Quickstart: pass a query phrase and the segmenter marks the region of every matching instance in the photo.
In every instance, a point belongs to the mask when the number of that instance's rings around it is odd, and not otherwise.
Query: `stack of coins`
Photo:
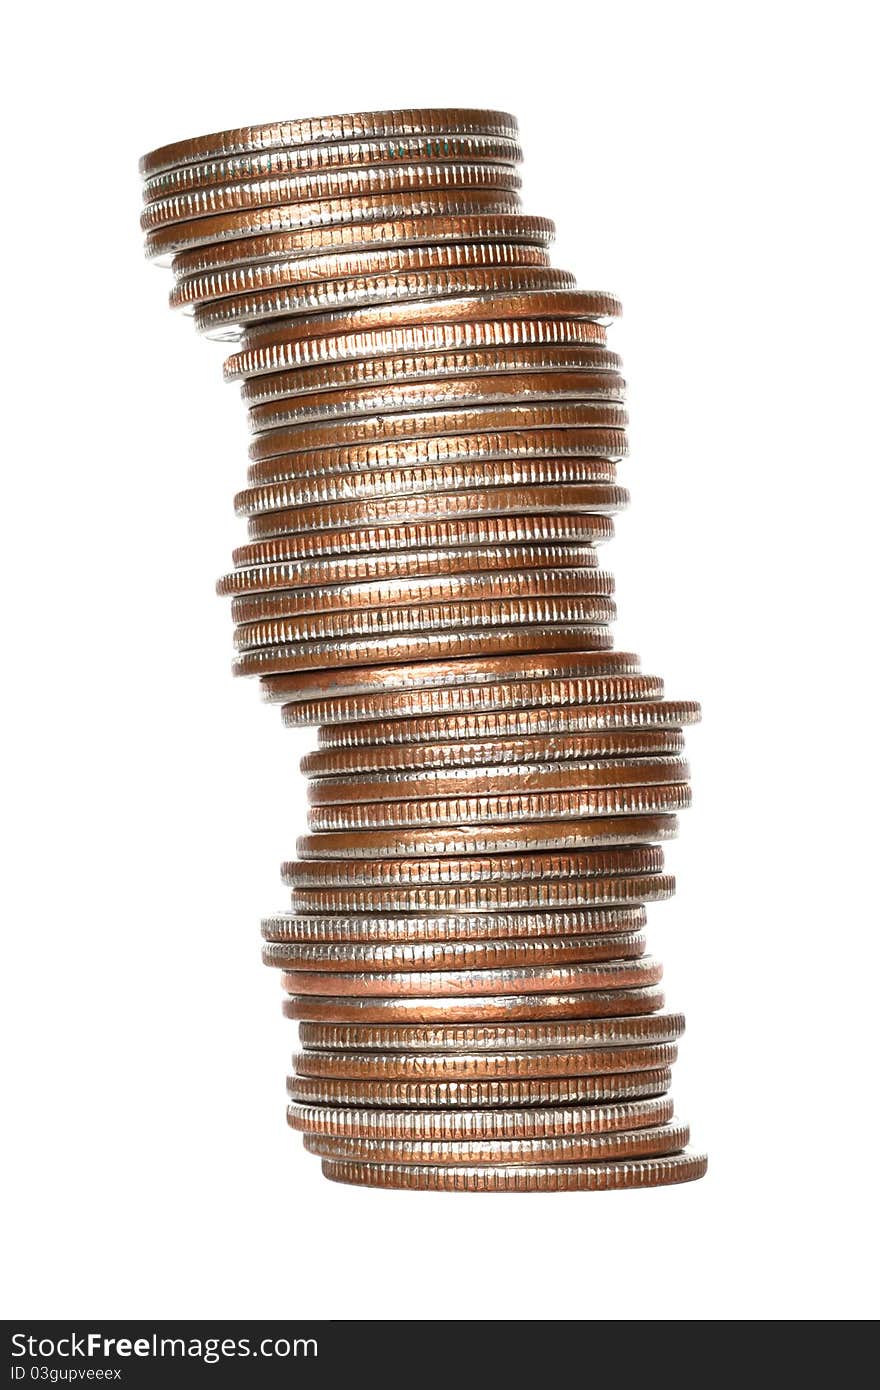
[[[308,782],[308,830],[282,871],[292,905],[263,923],[264,961],[281,972],[285,1014],[299,1021],[300,1045],[289,1081],[289,1121],[331,1179],[370,1186],[462,1190],[610,1189],[684,1182],[706,1171],[667,1095],[683,1017],[663,1012],[660,963],[645,954],[646,904],[673,894],[662,851],[690,797],[682,730],[700,714],[694,702],[665,700],[662,681],[612,645],[613,579],[597,558],[627,497],[616,472],[627,450],[620,361],[605,339],[619,306],[611,294],[583,291],[549,260],[553,223],[521,211],[516,120],[502,111],[386,111],[244,128],[167,146],[143,158],[147,254],[173,267],[172,301],[207,336],[236,341],[224,373],[241,386],[252,436],[247,484],[235,501],[249,532],[218,592],[232,597],[237,674],[256,676],[288,726],[319,725],[318,746],[302,763]]]

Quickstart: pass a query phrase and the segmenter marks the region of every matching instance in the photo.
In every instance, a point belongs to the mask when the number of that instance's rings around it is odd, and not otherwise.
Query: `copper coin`
[[[544,569],[431,576],[281,590],[238,597],[232,603],[232,620],[240,624],[284,619],[306,613],[329,612],[427,605],[500,601],[505,597],[520,598],[608,596],[613,592],[614,582],[609,572],[593,568],[581,569],[573,567],[558,570]]]
[[[308,813],[309,829],[314,832],[428,826],[443,824],[503,823],[578,818],[594,815],[605,817],[675,812],[690,806],[690,787],[684,783],[671,783],[660,786],[632,786],[610,789],[586,789],[525,793],[511,793],[414,799],[406,802],[377,802],[340,806],[313,806]]]
[[[281,987],[287,994],[366,998],[379,997],[434,999],[438,997],[456,999],[472,996],[512,995],[635,988],[658,983],[662,976],[662,966],[652,958],[645,956],[566,965],[541,965],[447,971],[324,972],[313,970],[282,970]]]
[[[626,409],[616,403],[562,402],[546,401],[538,412],[533,405],[509,403],[452,407],[448,409],[400,411],[366,419],[288,426],[252,439],[248,454],[253,461],[305,450],[336,448],[347,445],[366,444],[491,432],[520,431],[538,428],[554,431],[574,428],[604,431],[597,443],[603,448],[607,445],[610,457],[622,457],[626,452],[623,431],[627,422]]]
[[[566,289],[509,293],[502,292],[464,295],[457,298],[411,303],[379,304],[368,309],[317,315],[281,325],[273,323],[247,328],[243,338],[243,347],[248,349],[288,340],[291,336],[329,338],[344,333],[442,323],[570,318],[609,321],[619,316],[621,309],[619,301],[607,292]],[[503,207],[491,211],[508,211]],[[328,218],[331,210],[326,204]]]
[[[467,576],[553,569],[598,569],[598,553],[594,547],[577,543],[504,547],[485,546],[360,556],[329,557],[239,568],[219,580],[215,588],[220,595],[261,595],[272,591],[335,586],[348,588],[359,583],[404,583],[407,579],[418,582],[447,578],[460,580]]]
[[[396,743],[336,748],[323,747],[304,756],[300,762],[300,772],[313,778],[330,778],[375,772],[402,771],[539,762],[564,764],[579,759],[675,755],[685,747],[681,729],[638,729],[633,731],[567,732],[501,737],[401,744]]]
[[[465,163],[483,160],[499,163],[518,164],[522,159],[521,147],[511,139],[494,136],[449,133],[440,137],[432,136],[399,137],[394,140],[362,140],[254,151],[187,163],[145,178],[143,192],[147,202],[179,192],[254,179],[285,177],[318,170],[413,162],[420,163],[446,159]]]
[[[412,830],[395,828],[386,830],[331,833],[327,832],[297,838],[297,852],[302,860],[335,858],[365,860],[372,858],[429,857],[447,854],[458,855],[512,854],[537,850],[552,851],[583,850],[586,844],[592,847],[641,845],[670,840],[677,835],[678,823],[674,815],[595,817],[585,820],[548,821],[508,825],[440,826]]]
[[[673,757],[651,758],[638,757],[601,759],[564,764],[531,762],[419,770],[414,777],[407,772],[387,772],[369,774],[354,782],[340,777],[309,782],[307,792],[309,803],[316,806],[468,795],[485,795],[655,785],[687,781],[690,767],[683,759]]]
[[[414,355],[479,352],[484,354],[531,351],[562,351],[576,349],[604,354],[607,334],[603,324],[588,318],[501,318],[497,321],[482,319],[407,324],[320,337],[305,337],[277,326],[271,340],[238,351],[225,360],[224,371],[227,380],[252,379],[265,374],[312,368],[338,371],[347,360],[358,363],[405,354],[411,359]],[[254,243],[245,240],[197,250],[187,255],[191,263],[222,253],[231,258]],[[388,239],[383,233],[388,224],[371,223],[352,228],[334,229],[337,237],[364,239],[370,234],[382,244]],[[516,215],[470,220],[472,226],[507,225],[524,221]],[[405,225],[424,234],[436,219],[418,218]],[[610,352],[606,366],[619,371],[620,357]],[[290,234],[297,237],[324,238],[324,233],[308,232]],[[457,227],[467,219],[457,219],[442,225]],[[273,245],[282,239],[277,236],[271,239]]]
[[[565,1163],[469,1167],[386,1164],[324,1159],[321,1166],[324,1176],[336,1182],[389,1189],[474,1192],[601,1191],[656,1187],[698,1180],[707,1172],[707,1156],[686,1152],[657,1158],[628,1158],[624,1161],[569,1164]]]
[[[548,704],[544,707],[482,709],[406,719],[333,725],[324,721],[319,733],[320,748],[334,751],[372,746],[376,737],[387,736],[388,746],[409,750],[442,737],[454,744],[456,739],[512,738],[545,735],[556,738],[572,734],[594,737],[629,737],[638,732],[652,735],[660,731],[674,731],[699,721],[701,708],[695,701],[636,700],[578,705]],[[295,706],[285,706],[282,715],[284,722],[296,726]]]
[[[287,1115],[289,1126],[298,1132],[375,1140],[460,1142],[537,1140],[556,1137],[619,1133],[666,1124],[673,1118],[672,1098],[665,1095],[628,1100],[623,1102],[559,1108],[534,1108],[445,1111],[327,1107],[290,1104]]]
[[[516,193],[521,186],[521,176],[510,164],[439,162],[421,164],[373,165],[318,169],[298,174],[195,187],[152,200],[146,204],[140,218],[141,229],[145,232],[198,219],[260,208],[269,208],[314,201],[392,197],[402,193],[422,193],[429,190],[490,189]]]
[[[315,505],[325,506],[356,500],[392,498],[461,491],[472,492],[478,485],[487,489],[490,503],[496,488],[515,488],[615,483],[616,465],[611,461],[592,456],[542,460],[532,458],[497,461],[485,464],[465,463],[319,476],[312,475],[248,488],[235,495],[235,507],[239,516],[252,516]]]
[[[453,943],[459,941],[478,941],[559,937],[584,934],[639,931],[646,923],[645,908],[641,905],[559,911],[408,914],[404,913],[382,914],[329,915],[282,913],[263,919],[260,930],[267,941],[292,943],[367,942]],[[330,1046],[330,1043],[314,1042],[315,1046]],[[355,1042],[352,1046],[367,1046],[367,1043]]]
[[[468,243],[463,241],[402,247],[388,246],[360,250],[324,251],[314,255],[230,265],[218,270],[178,278],[168,298],[172,308],[186,308],[224,298],[268,292],[290,286],[324,282],[338,279],[353,280],[363,276],[396,275],[422,270],[514,265],[544,267],[549,265],[549,254],[544,248],[525,243],[494,241]]]
[[[664,852],[658,845],[628,845],[620,847],[583,850],[565,853],[543,852],[487,856],[446,854],[433,858],[361,860],[308,859],[282,863],[282,881],[290,887],[379,883],[386,884],[479,883],[573,878],[583,876],[603,877],[620,873],[659,873],[664,867]]]
[[[482,380],[503,372],[540,373],[580,371],[604,380],[610,392],[620,393],[624,386],[618,355],[604,347],[576,342],[559,346],[497,346],[441,351],[424,351],[353,359],[348,353],[341,359],[256,375],[242,383],[241,392],[243,402],[252,407],[284,401],[297,401],[329,391],[377,389],[396,382],[437,382],[472,378]]]
[[[307,1051],[296,1054],[293,1061],[297,1075],[340,1079],[398,1081],[451,1081],[477,1079],[530,1079],[594,1075],[666,1069],[677,1059],[676,1043],[658,1043],[634,1048],[618,1047],[516,1052],[438,1053]]]
[[[464,970],[553,963],[577,963],[637,958],[644,953],[646,938],[639,933],[581,936],[506,941],[410,944],[373,942],[365,944],[340,943],[318,944],[276,943],[263,945],[262,960],[269,967],[299,971],[314,970],[323,972]]]
[[[585,820],[548,821],[507,825],[441,826],[411,830],[394,828],[386,830],[330,833],[302,836],[297,839],[297,852],[301,859],[344,859],[397,858],[409,856],[512,854],[537,850],[552,851],[583,850],[586,844],[592,847],[642,845],[670,840],[677,835],[678,823],[674,815],[628,816],[624,817],[595,817]]]
[[[450,998],[421,997],[289,996],[283,1002],[284,1016],[298,1020],[341,1023],[382,1023],[435,1024],[532,1021],[649,1013],[663,1008],[664,996],[659,988],[642,988],[594,990],[552,994],[481,996]]]
[[[357,477],[370,472],[400,472],[417,469],[445,469],[455,466],[487,469],[489,465],[511,460],[596,459],[613,463],[621,444],[622,434],[592,427],[543,428],[537,411],[531,427],[494,431],[360,442],[337,447],[278,454],[249,465],[247,478],[252,486],[264,486],[310,478]],[[508,543],[528,542],[532,537],[520,529],[527,524],[510,517],[505,534]],[[486,531],[478,543],[486,543],[495,538],[491,528],[504,526],[504,518],[486,519]],[[419,548],[436,544],[429,532]],[[454,538],[440,543],[454,545]]]
[[[474,1139],[455,1141],[407,1139],[397,1140],[306,1134],[302,1142],[308,1152],[326,1158],[371,1163],[436,1165],[483,1165],[566,1164],[642,1158],[677,1153],[687,1146],[690,1137],[688,1126],[675,1120],[671,1123],[631,1131],[557,1136],[534,1139]]]
[[[166,264],[179,253],[223,242],[334,226],[356,226],[363,223],[396,221],[425,215],[452,218],[462,215],[488,215],[520,213],[521,205],[518,193],[494,188],[459,187],[442,190],[410,191],[336,199],[322,199],[222,213],[154,228],[144,237],[147,257]]]
[[[291,893],[291,905],[297,913],[404,912],[459,912],[562,909],[596,906],[624,905],[666,900],[674,894],[675,880],[671,875],[659,874],[573,879],[438,885],[394,884],[379,886],[344,885],[294,889]]]
[[[323,419],[346,418],[389,411],[459,408],[473,403],[492,404],[569,400],[617,403],[623,400],[625,392],[624,380],[617,373],[579,368],[568,370],[507,370],[501,374],[496,363],[495,372],[479,376],[450,376],[440,380],[391,381],[374,386],[324,390],[265,402],[250,407],[247,421],[254,432]]]
[[[434,1109],[443,1107],[472,1108],[508,1107],[516,1105],[552,1106],[614,1101],[665,1093],[671,1083],[671,1070],[662,1068],[651,1071],[580,1077],[446,1082],[366,1081],[288,1076],[287,1091],[292,1100],[307,1104],[329,1104]]]
[[[614,532],[611,518],[572,513],[559,515],[506,516],[475,518],[452,518],[439,522],[379,527],[370,526],[317,534],[296,535],[243,545],[232,552],[235,566],[244,566],[305,561],[311,563],[320,558],[387,556],[391,560],[409,551],[438,550],[489,545],[596,543],[609,539]]]
[[[304,1047],[322,1050],[366,1050],[412,1052],[484,1052],[556,1049],[577,1049],[616,1046],[640,1046],[675,1041],[684,1031],[684,1017],[680,1014],[646,1014],[617,1018],[587,1018],[572,1021],[505,1025],[493,1024],[421,1027],[340,1025],[304,1022],[299,1025],[300,1041]]]
[[[588,624],[550,626],[527,625],[518,627],[454,630],[306,642],[278,648],[270,648],[242,654],[232,667],[236,676],[263,676],[292,673],[303,670],[368,666],[396,662],[403,664],[415,661],[497,654],[591,648],[600,651],[610,648],[612,640],[608,627]]]
[[[543,626],[558,623],[568,627],[611,624],[616,616],[616,608],[612,600],[602,595],[550,595],[540,597],[509,597],[480,601],[410,604],[370,608],[356,607],[326,612],[308,612],[299,615],[239,625],[234,629],[233,640],[237,652],[274,651],[282,660],[286,654],[284,648],[298,643],[344,641],[350,637],[369,637],[412,633],[416,634],[488,629],[521,628],[534,624]]]
[[[543,247],[549,246],[555,235],[555,227],[551,219],[515,213],[447,217],[426,215],[387,221],[373,221],[348,225],[322,226],[286,231],[199,246],[173,257],[172,268],[177,279],[220,271],[238,265],[322,254],[364,251],[379,247],[497,241]]]

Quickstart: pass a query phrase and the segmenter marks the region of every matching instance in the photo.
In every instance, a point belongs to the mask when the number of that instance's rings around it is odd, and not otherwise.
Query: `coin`
[[[378,555],[389,557],[400,555],[408,549],[415,551],[489,545],[566,543],[591,544],[607,540],[613,533],[613,523],[609,517],[575,513],[566,515],[551,515],[469,518],[450,518],[443,521],[405,525],[355,527],[340,531],[286,536],[240,546],[233,551],[233,563],[240,567],[254,565],[357,556],[361,559]]]
[[[290,895],[294,911],[304,913],[392,912],[458,912],[563,909],[609,905],[623,905],[666,900],[674,893],[675,879],[667,874],[642,874],[633,876],[622,875],[605,878],[550,879],[534,881],[428,885],[411,884],[359,885],[327,885],[320,888],[295,888]]]
[[[540,267],[549,266],[549,254],[543,247],[517,242],[485,241],[472,243],[452,242],[402,247],[388,246],[359,250],[327,251],[309,256],[305,255],[231,265],[221,269],[178,278],[170,293],[169,302],[172,308],[185,308],[226,297],[265,293],[284,287],[338,279],[351,280],[364,276],[395,275],[421,270],[514,265]]]
[[[449,133],[441,137],[423,136],[399,138],[393,141],[362,140],[249,152],[180,165],[145,178],[143,185],[144,200],[148,202],[176,193],[247,180],[290,176],[311,171],[403,162],[424,162],[443,159],[467,163],[485,159],[494,163],[519,164],[523,158],[520,146],[514,140],[492,136]]]
[[[444,1081],[557,1077],[639,1072],[668,1068],[677,1058],[676,1043],[658,1043],[634,1048],[533,1050],[524,1052],[432,1053],[321,1051],[307,1051],[296,1054],[293,1060],[297,1076],[322,1078],[394,1081]]]
[[[677,1056],[676,1043],[662,1043],[631,1047],[536,1050],[517,1052],[393,1052],[333,1050],[305,1050],[294,1055],[293,1064],[297,1076],[353,1080],[412,1081],[508,1080],[613,1074],[667,1069]]]
[[[275,564],[241,567],[217,581],[216,590],[219,595],[260,595],[272,591],[315,587],[350,586],[360,583],[401,583],[411,579],[418,582],[447,577],[460,580],[466,576],[566,568],[597,570],[598,554],[594,547],[577,543],[539,546],[527,545],[512,547],[481,546],[446,550],[425,550],[396,554],[318,557],[314,560],[286,561]]]
[[[336,971],[467,970],[547,963],[572,963],[635,958],[644,954],[645,936],[637,932],[582,937],[564,937],[557,940],[534,939],[472,943],[433,943],[420,945],[392,943],[352,944],[348,943],[314,944],[276,943],[264,945],[262,955],[263,963],[272,968],[284,968],[296,971],[311,970],[330,972]]]
[[[313,778],[327,778],[376,772],[482,766],[490,764],[566,762],[579,759],[673,755],[682,752],[684,741],[681,729],[660,729],[585,733],[565,731],[505,737],[454,737],[443,742],[370,744],[350,747],[322,747],[304,756],[300,762],[300,772]]]
[[[378,1140],[438,1142],[518,1141],[618,1133],[666,1124],[673,1118],[673,1102],[666,1094],[614,1103],[556,1108],[533,1107],[510,1110],[502,1109],[443,1111],[367,1108],[290,1104],[287,1113],[289,1127],[303,1133]]]
[[[282,970],[281,985],[287,994],[367,998],[380,997],[433,999],[439,997],[455,999],[473,996],[512,995],[634,988],[657,983],[662,977],[662,967],[653,958],[643,956],[565,965],[535,965],[473,970],[323,972],[315,970]]]
[[[655,1158],[628,1158],[624,1161],[572,1164],[496,1165],[469,1167],[386,1164],[324,1159],[321,1166],[324,1176],[334,1181],[364,1186],[416,1190],[497,1192],[615,1190],[661,1186],[697,1180],[706,1174],[707,1161],[706,1155],[685,1153]]]
[[[480,484],[485,490],[490,505],[496,488],[522,488],[536,486],[564,486],[590,484],[615,484],[616,465],[612,462],[594,456],[543,460],[530,458],[496,461],[486,464],[468,463],[318,476],[312,475],[241,490],[235,497],[236,512],[241,516],[257,516],[293,508],[324,506],[354,501],[440,494],[459,491],[470,492]]]
[[[673,1120],[670,1124],[629,1131],[598,1134],[564,1135],[534,1139],[473,1139],[457,1141],[406,1139],[396,1140],[310,1134],[304,1135],[303,1143],[308,1152],[325,1158],[373,1163],[428,1165],[432,1167],[454,1165],[481,1165],[566,1164],[640,1158],[677,1153],[686,1147],[690,1138],[688,1125]]]
[[[418,798],[403,802],[375,802],[350,805],[312,806],[307,817],[312,832],[441,825],[485,824],[577,818],[595,815],[603,817],[675,812],[690,805],[690,788],[683,782],[658,786],[628,786],[619,788],[476,795],[456,795],[434,799]]]
[[[247,379],[297,369],[324,367],[338,371],[345,362],[362,362],[396,355],[477,351],[502,354],[509,351],[559,350],[568,346],[605,352],[606,331],[603,324],[590,318],[506,318],[502,315],[497,321],[489,319],[418,322],[323,336],[301,336],[299,322],[293,327],[277,324],[270,339],[233,353],[223,365],[226,380]],[[359,243],[372,232],[380,242],[402,239],[382,233],[391,224],[369,223],[353,228],[334,229],[336,237],[355,238]],[[202,261],[220,251],[230,258],[255,243],[242,240],[188,252],[187,261],[197,269],[196,256]],[[514,214],[471,220],[475,236],[477,226],[510,226],[523,220]],[[427,236],[433,219],[418,218],[405,225]],[[609,354],[608,368],[618,370],[621,363],[616,354]],[[298,238],[318,236],[315,231],[289,234]]]
[[[163,170],[201,161],[227,158],[246,153],[350,141],[393,138],[400,139],[429,135],[477,135],[516,139],[518,132],[516,119],[510,113],[468,108],[427,108],[420,110],[391,110],[292,120],[237,128],[165,145],[143,156],[138,165],[144,177],[154,176]]]
[[[614,398],[621,397],[625,383],[620,373],[620,358],[606,348],[583,342],[557,346],[496,346],[454,350],[410,352],[407,356],[399,350],[392,355],[343,356],[337,360],[255,375],[244,381],[240,388],[243,401],[252,407],[274,402],[297,400],[323,392],[381,387],[394,382],[433,382],[472,378],[487,379],[507,371],[519,373],[541,373],[581,371],[603,379]],[[385,335],[362,335],[375,340]]]
[[[365,1026],[304,1022],[299,1025],[300,1040],[304,1047],[323,1050],[348,1050],[462,1052],[601,1047],[617,1045],[636,1046],[677,1040],[685,1030],[683,1014],[654,1014],[620,1017],[596,1017],[560,1022],[407,1027],[403,1026]]]
[[[311,782],[307,790],[308,802],[313,805],[340,805],[364,802],[411,800],[430,797],[578,790],[582,789],[657,785],[685,782],[689,776],[689,766],[683,759],[671,757],[653,758],[638,757],[597,759],[562,765],[554,763],[518,763],[419,770],[416,776],[396,771],[371,774],[354,782],[340,777]]]
[[[582,850],[587,843],[592,847],[641,845],[675,838],[679,826],[675,815],[660,814],[648,816],[602,817],[505,825],[437,826],[426,828],[331,833],[327,832],[298,837],[297,852],[302,859],[322,858],[363,859],[384,857],[452,855],[480,855],[496,853],[517,853],[540,849],[550,851]]]
[[[671,1083],[671,1069],[663,1068],[650,1071],[580,1077],[536,1078],[532,1080],[435,1082],[371,1081],[290,1076],[286,1087],[291,1098],[305,1104],[330,1104],[414,1108],[466,1107],[470,1108],[509,1107],[513,1105],[557,1106],[610,1101],[663,1094]]]
[[[585,933],[602,933],[638,931],[646,925],[645,907],[639,906],[529,912],[435,913],[423,915],[409,913],[334,915],[282,913],[263,919],[260,929],[265,940],[279,942],[437,942],[445,944],[461,941],[485,941],[495,939],[560,937]],[[329,1042],[315,1042],[314,1046],[332,1046]],[[369,1046],[367,1042],[356,1042],[353,1046]]]
[[[646,1013],[661,1009],[665,1001],[662,991],[653,987],[633,988],[626,989],[599,989],[553,994],[482,996],[451,998],[422,997],[288,996],[283,1003],[284,1016],[298,1020],[340,1023],[426,1023],[535,1022],[543,1020]]]
[[[614,589],[610,573],[593,568],[581,569],[573,566],[564,570],[536,569],[515,571],[432,575],[422,577],[322,586],[314,585],[301,589],[282,589],[236,597],[232,604],[232,616],[235,623],[264,622],[306,613],[350,611],[354,609],[373,609],[471,602],[502,601],[504,597],[529,598],[598,595],[608,597]]]
[[[248,421],[252,431],[263,431],[297,423],[393,411],[459,407],[474,403],[489,404],[530,401],[538,403],[561,400],[621,402],[625,394],[623,380],[617,373],[576,368],[569,370],[530,370],[487,373],[482,376],[450,376],[443,380],[400,380],[375,386],[325,390],[258,404],[248,410]]]
[[[312,227],[198,246],[174,256],[172,268],[177,279],[224,270],[232,266],[321,254],[362,251],[377,247],[494,241],[547,247],[555,237],[555,227],[551,219],[515,213],[447,217],[426,215],[394,220]]]
[[[281,864],[282,881],[289,886],[309,886],[381,883],[456,883],[567,879],[579,876],[605,876],[621,873],[656,873],[663,870],[664,852],[658,845],[627,845],[622,847],[581,850],[567,853],[543,852],[486,856],[444,854],[435,858],[362,860],[298,860]]]
[[[491,654],[590,648],[599,651],[610,648],[612,639],[606,626],[585,624],[550,627],[530,624],[522,627],[473,629],[460,631],[406,633],[322,641],[318,640],[280,647],[273,647],[244,653],[233,664],[233,673],[238,676],[267,676],[314,668],[357,667],[397,662],[429,661],[450,657],[469,657],[479,652]]]

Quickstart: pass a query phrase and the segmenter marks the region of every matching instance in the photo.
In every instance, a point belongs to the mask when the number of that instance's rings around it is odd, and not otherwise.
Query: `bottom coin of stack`
[[[301,1046],[288,1082],[290,1123],[333,1180],[378,1187],[497,1191],[612,1189],[684,1182],[704,1174],[705,1158],[685,1152],[689,1136],[667,1095],[684,1018],[662,1012],[661,965],[645,953],[646,903],[671,896],[661,843],[676,832],[676,812],[688,803],[688,767],[682,758],[683,726],[698,717],[696,705],[664,700],[660,680],[639,674],[635,657],[584,652],[558,659],[558,669],[536,678],[512,657],[483,663],[475,713],[465,685],[431,678],[431,666],[398,668],[394,684],[422,683],[406,692],[407,717],[394,720],[395,690],[356,691],[360,676],[332,677],[334,692],[325,701],[319,747],[302,761],[309,783],[309,831],[281,872],[292,894],[291,910],[263,921],[264,961],[282,972],[286,1015],[299,1021]],[[285,721],[296,725],[313,713],[300,702],[285,705]],[[320,675],[300,682],[300,694],[313,700]],[[288,681],[270,699],[292,694]]]

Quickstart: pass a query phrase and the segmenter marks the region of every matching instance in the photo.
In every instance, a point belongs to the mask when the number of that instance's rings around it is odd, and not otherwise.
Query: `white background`
[[[871,1317],[876,1257],[876,846],[868,831],[876,800],[877,337],[876,90],[869,5],[544,3],[531,7],[468,4],[214,4],[19,7],[7,29],[3,241],[7,401],[3,424],[5,926],[4,1023],[7,1316],[293,1316],[623,1319],[838,1319]],[[557,220],[555,263],[622,297],[626,315],[610,336],[630,383],[633,503],[606,558],[618,575],[618,642],[666,677],[669,695],[702,698],[705,724],[690,735],[696,802],[670,855],[680,894],[650,915],[651,944],[666,964],[668,1001],[689,1015],[673,1093],[712,1166],[704,1183],[656,1192],[542,1198],[371,1193],[327,1184],[284,1122],[284,1077],[295,1029],[281,1018],[278,980],[259,964],[258,917],[285,903],[276,868],[305,824],[298,759],[312,739],[284,731],[253,685],[229,678],[230,617],[212,587],[242,533],[230,505],[245,468],[245,412],[219,374],[223,353],[165,307],[170,275],[142,261],[137,156],[159,143],[236,124],[304,114],[427,104],[500,106],[520,116],[527,209]]]

